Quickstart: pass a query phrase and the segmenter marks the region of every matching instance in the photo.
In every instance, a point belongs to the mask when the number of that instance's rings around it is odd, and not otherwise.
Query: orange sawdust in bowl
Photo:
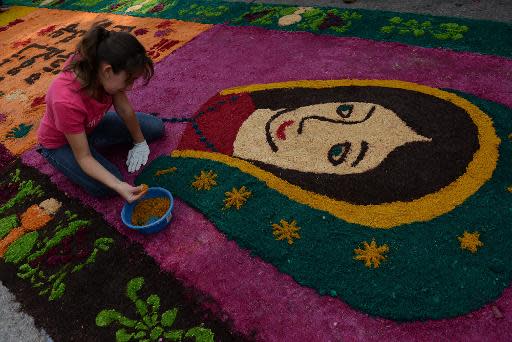
[[[148,189],[149,189],[148,185],[144,184],[141,184],[142,188],[141,195],[142,193],[142,196],[147,193]]]
[[[173,196],[167,189],[159,187],[150,187],[140,199],[130,203],[126,202],[121,211],[121,219],[123,223],[128,228],[143,234],[150,234],[158,232],[168,226],[173,216],[172,214],[174,203]]]
[[[152,221],[160,219],[166,213],[170,206],[170,199],[165,197],[157,197],[155,198],[145,199],[140,201],[134,208],[132,214],[132,224],[136,226],[144,226],[152,222]]]

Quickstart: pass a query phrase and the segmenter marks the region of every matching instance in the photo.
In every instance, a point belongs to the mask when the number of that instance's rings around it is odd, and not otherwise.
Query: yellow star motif
[[[298,232],[301,228],[296,226],[297,222],[293,219],[290,223],[282,219],[281,219],[279,224],[272,224],[273,230],[273,234],[276,240],[280,241],[286,239],[289,245],[293,244],[293,238],[300,239],[300,236]]]
[[[476,253],[478,247],[482,247],[484,245],[479,239],[480,232],[476,232],[470,233],[466,231],[465,230],[463,236],[459,236],[458,239],[460,241],[461,249],[466,249],[470,251],[472,253]]]
[[[354,257],[354,259],[364,261],[366,267],[371,268],[372,262],[374,268],[379,268],[380,262],[386,259],[386,257],[382,255],[389,251],[389,247],[385,244],[381,246],[378,246],[373,238],[372,241],[369,245],[365,240],[363,243],[364,249],[357,248],[353,250],[358,255]]]
[[[224,201],[225,204],[224,209],[230,208],[230,207],[234,206],[238,211],[242,205],[244,205],[247,200],[251,195],[251,192],[246,189],[244,185],[239,189],[233,188],[231,192],[225,192],[226,198]]]
[[[199,176],[194,176],[196,181],[192,182],[192,186],[196,188],[198,190],[210,190],[213,186],[217,185],[217,183],[214,179],[218,176],[212,170],[206,171],[202,170]]]

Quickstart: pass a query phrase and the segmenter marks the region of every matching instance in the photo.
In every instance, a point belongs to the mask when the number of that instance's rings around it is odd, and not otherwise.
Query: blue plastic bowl
[[[159,187],[153,187],[148,189],[146,193],[143,197],[136,201],[131,203],[125,203],[122,209],[121,214],[121,218],[123,223],[129,228],[139,232],[143,234],[151,234],[160,231],[166,227],[169,223],[172,218],[172,212],[174,203],[172,194],[167,190],[163,188]],[[132,225],[132,214],[135,207],[140,201],[157,197],[164,197],[169,198],[170,202],[169,208],[163,216],[155,219],[147,225],[141,226]]]

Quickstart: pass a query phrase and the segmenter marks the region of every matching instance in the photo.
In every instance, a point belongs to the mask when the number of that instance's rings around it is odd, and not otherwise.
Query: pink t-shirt
[[[112,106],[112,96],[105,93],[99,101],[88,95],[85,91],[80,89],[81,85],[72,71],[63,71],[52,82],[46,95],[46,111],[41,121],[38,131],[38,141],[43,147],[51,149],[62,147],[68,143],[65,134],[71,134],[84,132],[88,135],[99,124],[105,113]]]

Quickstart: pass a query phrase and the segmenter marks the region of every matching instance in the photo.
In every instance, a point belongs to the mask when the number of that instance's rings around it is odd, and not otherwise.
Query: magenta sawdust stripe
[[[134,99],[137,104],[158,112],[180,115],[198,108],[205,100],[224,88],[256,83],[264,83],[308,79],[394,79],[419,83],[438,88],[453,88],[512,107],[510,70],[512,70],[512,59],[500,57],[439,49],[430,49],[394,43],[379,42],[354,38],[342,38],[294,32],[270,31],[253,27],[232,27],[220,25],[204,33],[157,65],[157,72],[151,86],[136,93]]]
[[[50,175],[59,188],[102,213],[108,221],[133,239],[142,243],[147,251],[163,268],[214,298],[220,310],[232,319],[235,329],[247,335],[254,331],[258,339],[272,341],[325,340],[430,340],[434,339],[459,340],[483,339],[496,340],[512,340],[512,292],[509,288],[496,303],[505,317],[496,321],[491,306],[487,306],[471,314],[456,318],[432,322],[398,323],[382,319],[375,319],[352,309],[338,299],[320,296],[312,289],[301,287],[288,276],[249,254],[230,241],[201,215],[177,200],[173,228],[146,238],[128,232],[120,225],[119,214],[122,203],[119,199],[99,201],[88,196],[57,174],[33,150],[23,155],[23,160]],[[240,85],[306,79],[396,79],[424,84],[435,87],[456,89],[511,106],[512,100],[507,95],[512,84],[508,71],[512,69],[512,60],[498,57],[406,46],[399,44],[368,41],[359,39],[318,36],[307,33],[295,33],[268,31],[258,28],[218,26],[204,33],[157,65],[155,77],[147,88],[135,88],[131,96],[136,110],[159,113],[165,117],[188,116],[209,98],[222,89]],[[167,126],[167,137],[157,144],[152,144],[152,157],[167,153],[176,147],[184,127],[181,123]],[[114,156],[114,162],[122,168],[126,152]]]

